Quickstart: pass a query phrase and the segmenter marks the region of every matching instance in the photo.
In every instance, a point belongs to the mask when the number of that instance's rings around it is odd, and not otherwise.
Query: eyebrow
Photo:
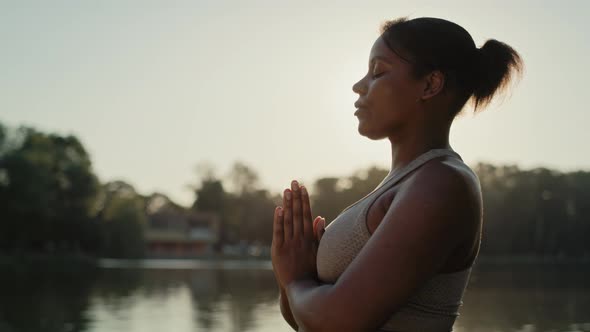
[[[372,60],[368,62],[371,65],[376,62],[374,61],[377,60],[382,61],[386,63],[391,64],[391,61],[385,57],[380,55],[377,55],[370,59]]]
[[[383,56],[375,56],[369,60],[369,66],[372,66],[376,60],[379,60],[386,63],[387,64],[391,65],[393,64],[390,60]]]

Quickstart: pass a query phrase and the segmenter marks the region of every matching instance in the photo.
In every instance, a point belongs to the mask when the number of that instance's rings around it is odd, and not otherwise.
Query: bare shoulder
[[[406,179],[400,188],[393,203],[397,200],[406,205],[411,205],[413,210],[427,213],[430,209],[440,215],[439,222],[443,222],[449,227],[455,227],[463,233],[457,235],[461,238],[471,237],[479,225],[482,214],[482,201],[480,184],[476,174],[464,163],[454,158],[442,158],[431,161],[418,169]]]
[[[448,203],[459,203],[464,199],[479,199],[481,195],[479,180],[474,172],[464,163],[454,158],[447,158],[439,160],[434,160],[426,164],[417,170],[406,179],[400,189],[400,193],[411,191],[415,191],[424,192],[425,197],[434,196],[439,200],[448,201]]]

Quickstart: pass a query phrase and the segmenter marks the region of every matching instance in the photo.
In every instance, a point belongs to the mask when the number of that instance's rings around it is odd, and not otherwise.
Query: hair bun
[[[488,39],[478,51],[478,59],[476,62],[476,69],[477,77],[473,93],[476,111],[479,106],[484,106],[488,104],[497,91],[503,91],[511,80],[515,73],[521,75],[523,67],[522,60],[518,53],[511,47],[504,43],[494,39]]]

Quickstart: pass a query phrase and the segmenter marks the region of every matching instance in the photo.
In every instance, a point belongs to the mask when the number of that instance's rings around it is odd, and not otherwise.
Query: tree
[[[379,183],[383,180],[389,171],[375,167],[371,167],[356,172],[351,176],[345,178],[327,177],[318,179],[314,184],[314,192],[311,198],[312,202],[312,209],[315,215],[320,215],[324,217],[328,223],[337,217],[343,210],[369,193],[376,188]]]
[[[2,128],[0,152],[0,210],[2,214],[2,245],[6,250],[35,251],[52,251],[57,250],[76,251],[92,249],[84,247],[84,241],[92,230],[90,214],[98,188],[98,181],[92,170],[89,157],[82,145],[76,137],[40,133],[33,129],[22,127],[12,133]]]
[[[200,185],[195,189],[196,199],[192,206],[195,211],[214,212],[220,216],[221,223],[220,227],[221,237],[217,247],[225,243],[235,243],[241,241],[252,243],[270,244],[272,237],[272,224],[274,201],[269,192],[258,187],[258,176],[254,170],[242,162],[235,162],[226,179],[232,184],[233,191],[226,192],[221,180],[214,177],[214,173],[210,167],[200,167],[201,174],[209,174],[202,177]]]
[[[100,233],[101,237],[100,246],[100,254],[103,256],[117,258],[138,258],[143,256],[145,248],[144,230],[146,226],[147,222],[145,201],[135,190],[132,186],[122,181],[115,181],[104,184],[102,188],[100,204],[99,210],[97,215],[100,226]]]
[[[257,173],[251,168],[245,164],[239,161],[234,163],[228,177],[233,188],[233,192],[239,195],[243,193],[252,192],[258,189],[258,181],[259,179]]]
[[[196,199],[193,204],[193,209],[197,211],[210,212],[218,213],[219,215],[223,215],[226,207],[227,194],[224,189],[221,181],[216,179],[206,179],[201,183],[200,187],[195,190]]]

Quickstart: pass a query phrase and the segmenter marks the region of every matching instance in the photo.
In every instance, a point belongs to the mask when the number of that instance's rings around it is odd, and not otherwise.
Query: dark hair
[[[413,73],[417,79],[435,70],[441,71],[445,77],[445,83],[444,90],[449,89],[454,91],[457,97],[451,111],[453,116],[460,112],[469,99],[473,98],[475,112],[488,104],[497,91],[505,90],[515,73],[519,75],[523,72],[522,59],[516,51],[506,44],[494,39],[488,39],[481,48],[477,48],[470,34],[462,27],[452,22],[437,18],[418,18],[409,20],[405,17],[383,23],[381,30],[381,36],[389,48],[403,59],[413,65]]]

